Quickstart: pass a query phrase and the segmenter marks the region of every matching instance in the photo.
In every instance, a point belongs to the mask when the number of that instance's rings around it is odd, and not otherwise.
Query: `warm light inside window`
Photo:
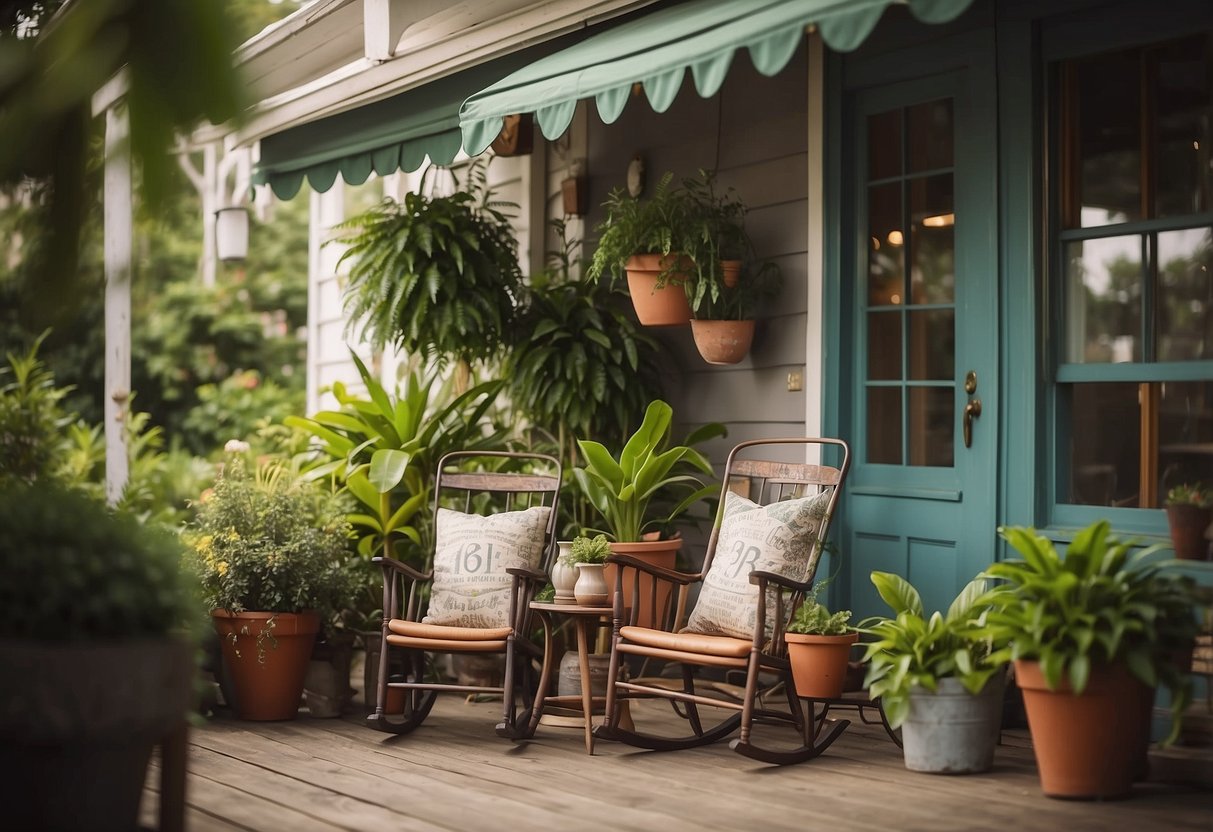
[[[924,217],[922,223],[924,227],[929,227],[936,228],[953,226],[955,221],[954,217],[954,213],[948,213],[937,215]]]
[[[893,230],[888,233],[887,239],[890,245],[897,246],[901,246],[903,243],[903,235],[901,231],[897,230]]]

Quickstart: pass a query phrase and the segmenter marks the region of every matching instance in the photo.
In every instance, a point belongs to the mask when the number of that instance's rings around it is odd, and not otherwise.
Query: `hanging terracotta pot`
[[[858,639],[858,631],[846,634],[830,636],[793,633],[785,633],[784,637],[786,642],[797,695],[805,698],[832,699],[841,696],[846,678],[851,647]]]
[[[680,257],[677,272],[669,276],[662,288],[657,288],[658,279],[674,255],[664,256],[657,254],[637,254],[629,258],[625,265],[630,296],[640,323],[647,326],[676,325],[686,324],[691,318],[691,311],[683,283],[688,280],[690,271],[693,265],[689,258]]]
[[[1213,519],[1213,509],[1195,505],[1182,504],[1165,506],[1174,550],[1176,558],[1202,560],[1206,559],[1210,544],[1205,535]]]
[[[682,538],[664,540],[651,540],[623,543],[611,543],[612,552],[636,557],[648,564],[667,569],[675,569],[678,550],[682,547]],[[639,594],[647,606],[642,606],[637,621],[637,626],[646,627],[658,626],[663,617],[671,595],[672,585],[668,582],[659,582],[656,588],[657,623],[654,622],[652,606],[647,603],[653,592],[653,578],[641,572],[639,587]],[[623,573],[623,584],[625,619],[630,620],[630,612],[633,604],[636,569],[625,566]],[[606,564],[605,575],[609,591],[613,594],[617,586],[615,574],[618,567],[614,564]]]
[[[725,287],[730,288],[736,287],[739,281],[741,272],[743,265],[743,261],[739,260],[721,260],[722,274],[722,281]]]
[[[1144,772],[1154,691],[1131,674],[1124,663],[1092,665],[1088,685],[1081,695],[1074,694],[1066,680],[1055,691],[1048,689],[1038,662],[1017,660],[1015,664],[1016,681],[1022,691],[1043,792],[1049,797],[1103,799],[1127,796],[1137,776]]]
[[[752,342],[755,325],[755,320],[691,320],[692,335],[699,353],[707,363],[717,365],[727,365],[739,363],[747,354]]]
[[[236,710],[242,719],[262,721],[293,719],[296,715],[316,635],[319,629],[319,616],[313,612],[291,613],[257,612],[230,613],[224,610],[214,610],[212,620],[220,638],[224,659],[230,670],[236,694]]]

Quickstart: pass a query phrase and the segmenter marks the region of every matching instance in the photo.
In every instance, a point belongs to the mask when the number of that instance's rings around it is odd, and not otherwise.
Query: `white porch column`
[[[808,213],[807,246],[807,305],[805,367],[805,435],[821,437],[823,428],[823,389],[825,366],[825,350],[823,342],[823,323],[825,243],[824,189],[825,97],[824,59],[825,53],[823,41],[817,32],[808,35],[808,78],[807,205]],[[819,448],[813,447],[808,462],[820,462]]]
[[[105,392],[106,494],[108,502],[115,504],[121,497],[128,478],[128,459],[126,431],[131,379],[130,352],[130,281],[132,257],[132,195],[128,116],[125,104],[117,103],[106,110],[104,194],[105,340]]]

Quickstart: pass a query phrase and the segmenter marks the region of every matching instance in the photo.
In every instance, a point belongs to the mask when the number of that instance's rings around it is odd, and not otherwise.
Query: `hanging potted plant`
[[[171,733],[185,730],[187,714],[196,700],[195,643],[185,630],[199,612],[192,586],[181,570],[181,545],[175,537],[74,490],[42,480],[34,485],[10,484],[0,488],[0,669],[0,766],[5,778],[4,822],[9,829],[51,829],[130,830],[138,827],[139,807],[153,747]]]
[[[295,717],[317,632],[350,604],[356,577],[346,564],[351,531],[343,511],[329,495],[294,476],[281,464],[273,461],[260,466],[250,476],[242,453],[229,453],[213,489],[200,501],[198,517],[187,533],[196,567],[234,689],[236,710],[242,718],[253,720],[281,720]]]
[[[1174,552],[1177,558],[1201,560],[1206,559],[1210,544],[1208,532],[1213,520],[1213,490],[1197,483],[1177,485],[1169,490],[1165,505]]]
[[[1017,683],[1023,695],[1044,794],[1055,797],[1110,798],[1127,795],[1135,778],[1144,767],[1155,686],[1162,685],[1171,691],[1172,729],[1165,743],[1177,737],[1183,712],[1191,698],[1190,680],[1175,657],[1190,653],[1197,627],[1194,583],[1149,561],[1153,548],[1132,555],[1132,544],[1111,537],[1108,521],[1100,521],[1078,532],[1062,557],[1051,541],[1030,529],[1014,527],[999,530],[1025,560],[1000,562],[989,567],[986,574],[1009,585],[988,613],[984,633],[1007,646],[993,656],[994,660],[1013,659]]]
[[[861,630],[875,639],[867,645],[864,660],[869,664],[865,684],[873,698],[879,698],[890,727],[901,727],[906,768],[914,771],[955,774],[984,772],[991,768],[999,734],[1004,687],[1003,660],[993,655],[992,641],[980,632],[997,590],[989,590],[984,578],[971,581],[952,602],[946,613],[936,612],[926,617],[919,592],[903,577],[875,570],[870,576],[879,593],[895,614],[895,618],[879,617],[862,621]]]
[[[839,697],[844,689],[851,648],[858,640],[859,632],[849,624],[853,613],[849,610],[832,613],[816,599],[822,584],[817,584],[804,600],[789,623],[784,636],[797,695],[805,698],[830,699]]]
[[[603,204],[607,213],[605,220],[596,227],[600,237],[587,274],[589,279],[597,281],[609,274],[613,282],[626,274],[629,293],[640,323],[649,326],[686,324],[691,316],[688,299],[696,263],[686,253],[691,244],[693,203],[687,191],[679,187],[671,187],[672,174],[668,172],[661,178],[650,199],[637,199],[618,188],[612,190]]]
[[[722,433],[723,426],[710,424],[693,433],[683,445],[669,447],[673,410],[665,401],[655,400],[648,405],[642,424],[624,445],[617,458],[601,443],[588,440],[577,441],[586,465],[573,470],[574,479],[604,526],[587,530],[606,533],[614,553],[631,555],[667,569],[673,569],[682,541],[679,537],[661,539],[671,523],[702,500],[716,495],[719,486],[705,483],[692,471],[696,470],[709,477],[713,474],[710,462],[690,445]],[[608,587],[618,586],[610,563],[607,572]],[[663,516],[650,516],[650,507],[662,506]],[[644,610],[641,626],[647,626],[649,611]],[[624,584],[630,585],[631,577],[625,569]],[[662,500],[677,500],[671,507]],[[642,580],[642,594],[648,591]]]

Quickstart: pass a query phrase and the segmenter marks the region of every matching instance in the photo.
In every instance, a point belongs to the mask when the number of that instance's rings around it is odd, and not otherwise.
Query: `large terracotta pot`
[[[788,657],[791,667],[797,695],[801,697],[820,699],[832,699],[842,695],[846,678],[851,647],[858,639],[859,633],[853,632],[842,635],[832,636],[786,633],[784,637],[788,648]]]
[[[678,278],[678,284],[669,279],[662,288],[657,288],[658,279],[668,258],[657,254],[638,254],[629,258],[625,265],[630,296],[640,323],[647,326],[679,325],[688,323],[692,317],[683,281],[689,278],[689,274],[684,278]],[[682,257],[679,265],[688,273],[693,266],[688,258]]]
[[[1107,799],[1127,796],[1135,779],[1143,770],[1149,735],[1150,717],[1154,691],[1131,674],[1124,663],[1092,666],[1088,686],[1081,695],[1076,695],[1064,679],[1056,691],[1048,690],[1038,662],[1017,660],[1015,666],[1017,683],[1022,691],[1043,792],[1049,797]]]
[[[611,543],[611,551],[638,558],[651,565],[672,570],[676,565],[677,554],[682,545],[681,537],[676,539],[622,543]],[[635,574],[637,570],[626,567],[623,571],[623,582],[625,617],[629,616],[633,605]],[[657,588],[657,616],[660,621],[670,600],[672,585],[668,582],[659,582]],[[643,627],[655,627],[651,606],[646,604],[639,612],[637,625]],[[639,587],[641,599],[648,599],[652,593],[653,578],[641,572]],[[604,573],[609,593],[614,594],[616,587],[616,565],[607,563]]]
[[[755,320],[697,320],[690,321],[693,338],[700,355],[707,363],[715,365],[729,365],[738,363],[748,354],[753,338],[755,327]]]
[[[195,695],[195,646],[182,640],[167,638],[114,643],[55,644],[20,640],[0,640],[0,771],[4,772],[4,788],[3,828],[14,830],[47,829],[133,830],[137,827],[140,802],[153,745],[184,724]]]
[[[1192,505],[1167,505],[1166,510],[1174,551],[1177,558],[1203,560],[1207,558],[1210,544],[1205,535],[1213,519],[1213,509]]]
[[[214,610],[212,617],[235,688],[237,713],[243,719],[261,721],[293,719],[297,713],[316,634],[319,629],[319,618],[315,612],[289,613],[257,612],[230,613],[224,610]]]

